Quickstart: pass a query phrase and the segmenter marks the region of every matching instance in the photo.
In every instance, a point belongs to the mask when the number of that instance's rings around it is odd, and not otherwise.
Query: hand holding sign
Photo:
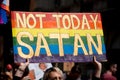
[[[23,75],[25,71],[26,67],[27,68],[29,64],[29,58],[28,60],[27,58],[25,63],[20,63],[19,67],[18,68],[17,70],[16,68],[15,76],[20,77],[20,78],[24,76]]]
[[[100,62],[96,60],[96,56],[93,56],[93,62],[96,68],[96,70],[95,77],[100,78],[101,73],[102,69],[102,64]]]

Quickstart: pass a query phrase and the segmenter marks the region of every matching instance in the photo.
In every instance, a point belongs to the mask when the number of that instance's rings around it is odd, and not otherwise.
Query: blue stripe
[[[72,45],[67,45],[67,44],[63,46],[64,50],[63,49],[64,53],[65,54],[73,54],[74,50],[74,46]],[[49,48],[52,54],[59,54],[59,46],[57,45],[49,45]],[[21,46],[23,53],[25,54],[29,53],[29,52],[28,48]],[[78,48],[78,54],[84,54],[84,53],[82,49],[83,48]],[[46,51],[43,47],[40,51],[40,54],[46,54]],[[14,54],[18,54],[18,52],[17,47],[19,46],[14,46]],[[102,48],[103,54],[107,53],[106,52],[105,46],[103,43]],[[93,46],[92,45],[93,53],[96,54],[97,54],[97,52]],[[36,47],[37,46],[30,46],[33,48],[33,49],[35,53]],[[88,46],[85,46],[85,47],[88,52]]]

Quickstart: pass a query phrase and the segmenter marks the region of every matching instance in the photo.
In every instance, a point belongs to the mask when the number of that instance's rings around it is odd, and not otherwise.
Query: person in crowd
[[[5,74],[8,80],[13,80],[13,69],[11,64],[7,64]]]
[[[86,77],[84,77],[83,78],[81,69],[79,65],[74,65],[71,70],[69,74],[65,80],[88,80],[88,78]],[[95,67],[95,70],[91,80],[100,80],[101,73],[102,69],[102,64],[96,60],[96,57],[94,55],[93,59],[93,63]]]
[[[105,72],[104,74],[103,72],[101,79],[104,80],[117,80],[116,76],[115,75],[115,74],[117,70],[117,64],[113,62],[108,62],[107,68]]]
[[[5,71],[0,70],[0,80],[13,80],[13,74],[12,73],[13,69],[11,64],[7,64],[5,68]]]
[[[64,80],[64,78],[62,70],[61,70],[57,67],[52,67],[48,69],[47,69],[44,74],[43,79],[44,80]]]
[[[62,71],[57,67],[52,67],[46,70],[43,76],[43,79],[40,80],[81,80],[81,70],[79,66],[78,65],[74,65],[76,66],[73,66],[70,73],[67,77],[68,78],[64,79],[64,76]],[[96,70],[95,71],[94,77],[93,75],[92,80],[100,80],[102,68],[102,64],[98,61],[97,62],[95,55],[93,58],[93,62],[95,66]]]
[[[81,74],[82,72],[80,66],[77,64],[75,64],[72,68],[69,74],[67,76],[66,74],[66,79],[64,80],[81,80]]]
[[[52,65],[51,63],[47,63],[41,62],[39,63],[30,63],[28,67],[29,67],[30,72],[29,76],[30,75],[31,78],[32,76],[32,79],[37,80],[41,79],[43,77],[45,70],[53,66]]]

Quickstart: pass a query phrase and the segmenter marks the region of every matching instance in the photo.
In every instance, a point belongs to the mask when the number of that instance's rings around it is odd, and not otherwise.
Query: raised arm
[[[102,69],[102,65],[101,62],[97,61],[95,55],[93,58],[93,62],[95,66],[96,70],[94,76],[95,77],[99,79],[100,79]],[[94,80],[94,79],[93,78],[93,80]]]

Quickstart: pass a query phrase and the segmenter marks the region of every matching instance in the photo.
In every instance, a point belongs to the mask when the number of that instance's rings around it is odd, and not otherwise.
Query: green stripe
[[[28,38],[24,38],[26,37],[22,38],[22,41],[28,44],[32,45],[36,45],[37,40],[37,36],[36,38],[35,36],[33,41],[28,40],[30,39]],[[63,44],[74,44],[74,37],[71,37],[67,39],[63,39]],[[58,39],[51,39],[47,37],[45,37],[46,40],[48,44],[58,44]],[[86,36],[81,36],[82,40],[84,44],[87,44],[87,40]],[[13,41],[14,45],[18,45],[18,42],[16,41],[16,37],[13,37]],[[93,36],[93,38],[95,42],[96,44],[97,42],[96,36]],[[104,44],[104,38],[105,37],[101,36],[102,40],[102,44]]]

